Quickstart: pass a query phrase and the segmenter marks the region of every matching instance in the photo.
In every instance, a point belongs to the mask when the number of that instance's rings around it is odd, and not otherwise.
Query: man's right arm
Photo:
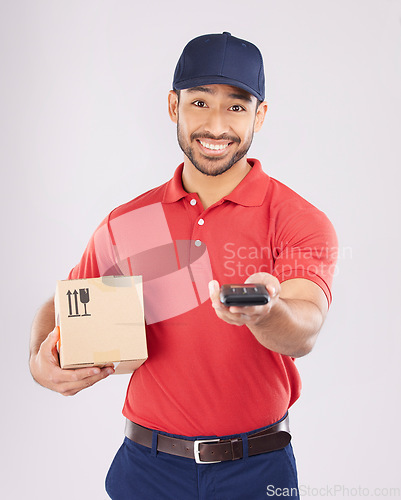
[[[52,298],[41,307],[35,317],[32,325],[30,343],[30,351],[29,364],[31,373],[34,380],[44,387],[60,393],[65,396],[74,395],[78,392],[90,386],[114,372],[113,367],[103,367],[105,368],[94,367],[75,369],[60,369],[59,358],[57,348],[57,343],[59,339],[59,328],[55,326],[54,299]]]

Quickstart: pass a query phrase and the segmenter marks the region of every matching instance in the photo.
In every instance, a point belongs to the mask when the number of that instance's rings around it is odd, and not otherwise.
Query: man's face
[[[182,90],[180,96],[176,117],[178,142],[183,152],[197,169],[206,175],[216,176],[221,174],[229,169],[247,154],[252,142],[257,116],[257,99],[246,91],[229,85],[216,84]]]

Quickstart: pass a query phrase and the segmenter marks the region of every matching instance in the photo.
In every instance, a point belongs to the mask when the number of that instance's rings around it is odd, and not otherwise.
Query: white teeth
[[[202,141],[199,141],[203,147],[213,150],[222,150],[227,148],[228,147],[228,143],[224,145],[219,145],[209,144]]]

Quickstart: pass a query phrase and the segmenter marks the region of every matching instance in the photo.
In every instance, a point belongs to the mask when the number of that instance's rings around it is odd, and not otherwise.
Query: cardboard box
[[[147,349],[144,316],[142,276],[107,276],[99,278],[57,281],[55,304],[56,325],[60,326],[60,338],[59,351],[61,368],[79,368],[91,366],[101,366],[114,363],[116,373],[131,373],[141,365],[147,358]]]

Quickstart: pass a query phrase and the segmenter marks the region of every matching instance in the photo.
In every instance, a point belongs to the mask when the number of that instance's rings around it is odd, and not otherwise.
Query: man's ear
[[[263,124],[266,114],[268,107],[267,101],[263,101],[259,106],[257,111],[256,113],[254,131],[257,132],[260,130]]]
[[[169,115],[171,119],[174,123],[177,123],[178,119],[178,97],[177,93],[173,90],[170,90],[168,96],[168,109]]]

